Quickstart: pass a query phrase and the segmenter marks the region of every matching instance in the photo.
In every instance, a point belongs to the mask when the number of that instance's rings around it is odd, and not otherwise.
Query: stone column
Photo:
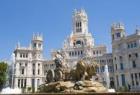
[[[14,88],[18,88],[18,78],[14,78]]]

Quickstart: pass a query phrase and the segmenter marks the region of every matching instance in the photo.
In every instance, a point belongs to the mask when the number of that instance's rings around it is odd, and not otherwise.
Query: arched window
[[[83,41],[77,40],[75,43],[76,46],[83,46],[84,45]]]
[[[80,46],[82,42],[79,40],[75,42],[77,43],[75,44],[80,44]]]

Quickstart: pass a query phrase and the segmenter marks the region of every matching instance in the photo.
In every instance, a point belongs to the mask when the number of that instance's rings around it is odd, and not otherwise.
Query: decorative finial
[[[17,43],[17,48],[20,48],[20,42]]]

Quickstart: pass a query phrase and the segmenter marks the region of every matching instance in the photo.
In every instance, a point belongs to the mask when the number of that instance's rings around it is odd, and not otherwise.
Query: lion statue
[[[70,73],[70,77],[71,75],[70,79],[74,81],[85,80],[90,80],[94,74],[95,76],[96,74],[96,68],[99,66],[95,63],[88,64],[86,63],[82,60],[81,60],[77,62],[76,68],[71,70]]]

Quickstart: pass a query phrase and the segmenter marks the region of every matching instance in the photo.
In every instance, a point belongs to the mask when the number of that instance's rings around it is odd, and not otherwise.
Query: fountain
[[[1,94],[21,94],[22,92],[23,91],[19,88],[13,88],[7,87],[5,89],[4,87],[0,93]],[[14,70],[14,65],[13,65],[15,62],[15,57],[14,52],[11,56],[12,66],[12,70],[13,68],[12,72]],[[13,76],[12,78],[12,87],[13,87]],[[12,73],[12,74],[13,74],[14,73]]]
[[[105,70],[104,75],[105,75],[106,87],[108,88],[108,92],[115,92],[115,89],[110,89],[110,80],[108,68],[108,67],[107,63],[105,66]]]
[[[107,92],[107,88],[102,85],[98,80],[93,81],[92,78],[92,76],[96,76],[96,67],[99,66],[95,63],[88,64],[83,60],[79,60],[76,65],[75,68],[71,69],[67,68],[66,64],[63,62],[65,62],[63,58],[59,56],[63,55],[58,52],[55,57],[54,62],[56,66],[57,67],[53,70],[49,70],[46,77],[46,83],[41,85],[39,88],[39,92],[42,93],[81,93],[98,92]],[[63,59],[60,59],[61,58]]]
[[[22,92],[22,90],[18,88],[15,88],[13,89],[9,87],[2,89],[2,90],[0,94],[21,94]]]

